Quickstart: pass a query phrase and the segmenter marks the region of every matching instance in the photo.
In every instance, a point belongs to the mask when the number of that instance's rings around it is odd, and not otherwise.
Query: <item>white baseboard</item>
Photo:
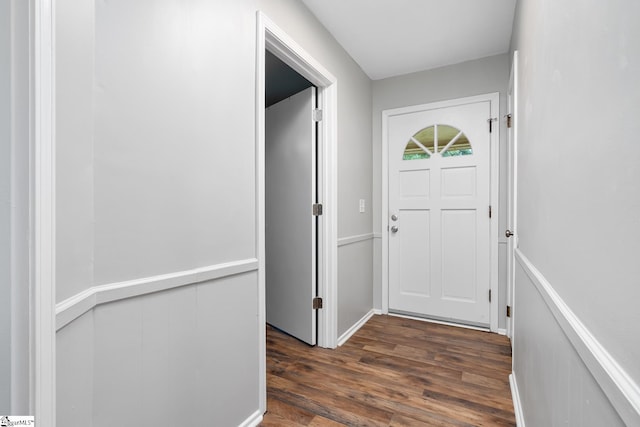
[[[375,313],[375,309],[371,309],[368,313],[352,326],[343,334],[339,337],[338,342],[338,346],[341,346],[367,322]]]
[[[511,391],[517,427],[525,427],[525,423],[523,411],[516,379],[514,372],[509,377]]]
[[[505,336],[507,335],[507,331],[506,328],[500,328],[498,329],[497,329],[496,333],[501,335],[505,335]]]
[[[256,427],[262,422],[263,418],[263,413],[259,410],[255,411],[252,415],[239,425],[239,427]]]
[[[98,305],[106,303],[156,292],[163,291],[179,287],[257,270],[259,265],[256,258],[241,260],[178,272],[92,287],[69,298],[57,304],[55,309],[56,321],[56,331],[60,329]]]
[[[515,258],[536,288],[562,330],[585,365],[613,406],[622,420],[628,425],[640,426],[640,387],[626,372],[592,334],[589,330],[573,312],[542,274],[520,250],[515,249]]]

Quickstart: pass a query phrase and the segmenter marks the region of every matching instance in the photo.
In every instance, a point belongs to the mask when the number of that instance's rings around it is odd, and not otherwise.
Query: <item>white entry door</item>
[[[266,313],[267,323],[311,345],[316,345],[316,313],[313,307],[313,299],[316,295],[316,218],[312,214],[312,206],[316,201],[316,125],[313,119],[313,111],[315,107],[315,88],[311,87],[266,109],[265,118],[265,230],[266,262]]]
[[[389,183],[389,234],[388,238],[389,268],[389,310],[481,326],[490,326],[490,217],[490,136],[488,119],[491,114],[490,100],[388,116],[387,124]]]

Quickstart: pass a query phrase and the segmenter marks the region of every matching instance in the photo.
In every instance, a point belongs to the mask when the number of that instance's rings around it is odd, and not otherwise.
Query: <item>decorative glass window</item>
[[[407,143],[403,155],[403,160],[409,160],[428,159],[436,153],[444,157],[472,155],[473,151],[470,142],[464,133],[458,129],[448,125],[439,124],[424,128],[413,135]]]

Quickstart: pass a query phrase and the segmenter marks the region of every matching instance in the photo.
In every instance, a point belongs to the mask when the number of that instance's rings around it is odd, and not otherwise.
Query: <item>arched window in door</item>
[[[403,155],[403,160],[414,160],[429,159],[437,153],[442,157],[448,157],[472,155],[473,151],[470,141],[462,131],[452,126],[443,124],[437,124],[423,128],[412,136],[407,143]]]

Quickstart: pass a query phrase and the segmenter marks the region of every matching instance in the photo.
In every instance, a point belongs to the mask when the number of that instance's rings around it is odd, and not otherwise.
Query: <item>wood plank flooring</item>
[[[508,339],[500,335],[390,316],[373,316],[347,343],[335,350],[311,347],[267,325],[267,411],[261,426],[465,426],[516,426],[508,379],[511,368],[511,351]]]

